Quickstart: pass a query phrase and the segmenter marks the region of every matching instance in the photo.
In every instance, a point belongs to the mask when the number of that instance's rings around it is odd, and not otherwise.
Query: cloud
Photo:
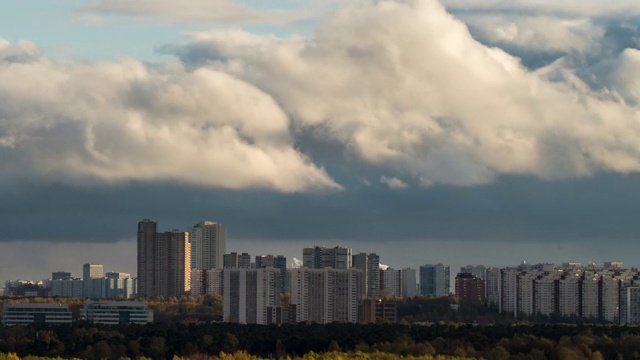
[[[135,17],[153,17],[171,21],[231,24],[279,24],[302,20],[311,16],[309,12],[283,7],[279,7],[276,3],[261,9],[249,5],[241,1],[231,0],[192,0],[178,3],[168,0],[97,0],[90,4],[84,5],[77,11],[80,17],[100,15],[121,15]]]
[[[589,176],[598,171],[640,172],[640,134],[637,130],[638,113],[635,107],[612,96],[620,83],[610,83],[608,89],[593,89],[578,76],[573,63],[555,62],[553,67],[532,71],[523,66],[519,59],[496,47],[487,46],[473,38],[465,24],[447,12],[443,6],[434,1],[417,0],[405,2],[383,1],[362,2],[344,7],[326,20],[314,38],[279,38],[248,33],[240,30],[215,31],[197,34],[191,43],[171,47],[187,66],[212,68],[242,79],[269,93],[300,128],[313,128],[317,137],[342,142],[347,150],[367,164],[414,178],[424,184],[476,185],[489,183],[502,174],[534,175],[546,179]],[[577,24],[578,34],[592,34],[590,26]]]
[[[530,68],[537,68],[547,65],[560,58],[569,56],[580,65],[600,61],[608,57],[615,56],[628,47],[637,47],[640,33],[637,20],[640,15],[640,5],[635,1],[622,0],[614,2],[595,0],[588,3],[573,1],[527,0],[521,1],[474,1],[442,0],[448,10],[469,25],[473,36],[485,44],[498,46],[509,53],[521,58],[524,65]]]
[[[234,189],[261,188],[292,192],[340,187],[323,170],[314,165],[308,157],[295,149],[289,130],[289,119],[269,95],[248,83],[212,69],[201,69],[189,72],[176,65],[153,69],[135,60],[98,63],[58,63],[45,57],[27,61],[16,61],[15,51],[9,51],[0,61],[0,156],[3,160],[3,178],[19,179],[28,176],[69,181],[88,181],[119,182],[132,180],[155,181],[173,181],[204,186]]]
[[[17,62],[26,62],[37,59],[40,55],[40,52],[36,45],[30,42],[24,40],[19,42],[15,45],[4,39],[0,37],[0,63]]]
[[[405,182],[400,179],[396,177],[389,177],[383,176],[380,178],[380,182],[386,185],[391,189],[406,189],[408,186]]]
[[[497,12],[519,14],[541,14],[558,17],[582,17],[605,16],[631,16],[640,15],[640,5],[637,1],[631,0],[622,0],[613,2],[605,0],[592,0],[587,3],[580,0],[566,0],[561,2],[550,0],[522,0],[518,1],[500,0],[487,0],[479,1],[457,0],[441,0],[448,10],[457,13],[493,13]]]
[[[556,52],[567,53],[572,51],[587,52],[603,38],[605,32],[603,28],[595,24],[588,19],[562,19],[546,16],[527,16],[496,14],[488,15],[474,15],[462,16],[463,20],[474,30],[474,35],[483,41],[498,45],[514,46],[536,52]]]
[[[326,18],[313,37],[282,38],[234,29],[195,33],[190,43],[165,45],[161,51],[178,55],[184,65],[153,68],[132,60],[108,63],[57,63],[43,56],[27,61],[5,59],[0,71],[0,116],[6,120],[0,127],[0,148],[11,169],[7,174],[28,174],[65,179],[96,179],[104,181],[165,180],[236,189],[256,187],[292,192],[318,188],[340,188],[322,166],[347,172],[365,168],[368,174],[350,174],[375,179],[390,172],[427,186],[442,184],[468,186],[490,183],[501,175],[532,175],[546,179],[589,176],[598,172],[640,172],[640,133],[637,129],[636,85],[629,77],[639,60],[632,50],[600,51],[607,37],[623,33],[593,21],[573,18],[551,26],[554,12],[543,11],[546,17],[521,19],[512,33],[492,34],[494,42],[547,51],[581,52],[596,47],[601,58],[584,63],[566,55],[535,71],[523,65],[521,59],[493,44],[487,45],[472,35],[467,25],[434,0],[407,1],[359,1],[344,6]],[[301,151],[307,141],[340,149],[340,155],[328,151],[321,167],[313,163],[314,153]],[[635,29],[617,46],[622,49],[633,43]],[[546,43],[554,31],[561,35],[554,43]],[[507,6],[497,1],[487,12]]]

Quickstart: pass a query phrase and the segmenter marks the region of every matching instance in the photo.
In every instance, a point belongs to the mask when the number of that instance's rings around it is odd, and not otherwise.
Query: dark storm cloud
[[[443,186],[392,191],[380,184],[337,193],[284,195],[266,191],[214,191],[171,185],[132,184],[111,188],[75,188],[59,185],[23,184],[19,191],[3,192],[0,213],[3,223],[2,240],[39,240],[94,242],[108,242],[135,237],[136,222],[143,218],[158,220],[161,230],[184,229],[203,219],[228,223],[230,238],[299,241],[303,243],[328,239],[387,243],[423,239],[436,239],[523,242],[628,241],[636,238],[640,228],[636,215],[640,210],[640,176],[603,175],[590,179],[549,182],[526,177],[503,177],[495,184],[477,187],[455,187]]]

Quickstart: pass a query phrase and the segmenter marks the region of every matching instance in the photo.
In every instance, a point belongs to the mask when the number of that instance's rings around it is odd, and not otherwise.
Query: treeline
[[[120,326],[100,326],[78,323],[70,325],[0,327],[0,353],[14,353],[21,357],[29,355],[51,357],[94,359],[112,359],[145,357],[155,359],[170,359],[174,356],[197,359],[206,359],[223,353],[230,354],[242,352],[263,358],[296,357],[311,353],[318,354],[329,352],[371,354],[383,353],[401,356],[444,356],[465,358],[506,359],[625,359],[640,358],[640,327],[603,325],[541,325],[475,326],[464,324],[405,325],[401,324],[357,324],[335,323],[326,325],[310,324],[280,325],[244,325],[227,323],[175,324],[159,324]]]
[[[441,356],[425,356],[413,357],[415,356],[404,357],[394,354],[377,352],[373,353],[368,353],[352,352],[348,353],[342,352],[327,352],[318,354],[314,353],[309,353],[299,357],[284,357],[284,359],[291,360],[347,360],[351,359],[358,360],[394,360],[398,359],[417,360],[465,360],[464,358]],[[185,357],[173,356],[171,360],[259,360],[263,358],[248,353],[244,351],[240,351],[230,354],[222,352],[214,356],[209,356],[200,354],[195,357]],[[43,357],[29,356],[22,359],[13,353],[5,354],[0,353],[0,360],[60,360],[60,358]],[[141,357],[135,360],[154,360],[145,357]]]

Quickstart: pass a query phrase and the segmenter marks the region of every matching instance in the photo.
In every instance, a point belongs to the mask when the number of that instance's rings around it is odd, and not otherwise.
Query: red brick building
[[[455,282],[455,295],[460,299],[468,299],[475,302],[486,302],[485,293],[485,280],[473,274],[469,273],[460,273],[456,275]]]

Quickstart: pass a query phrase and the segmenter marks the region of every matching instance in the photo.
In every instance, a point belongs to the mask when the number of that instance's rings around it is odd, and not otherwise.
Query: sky
[[[462,265],[506,266],[526,262],[623,261],[629,266],[639,266],[640,150],[640,5],[637,1],[467,0],[306,0],[195,0],[178,3],[167,0],[67,0],[43,2],[8,0],[0,12],[0,280],[42,279],[61,269],[80,277],[83,262],[103,263],[106,271],[136,272],[136,223],[145,218],[156,220],[161,230],[186,229],[203,219],[228,224],[227,250],[301,258],[303,246],[350,246],[357,252],[378,252],[383,263],[396,268],[433,263],[450,264],[453,274]]]

